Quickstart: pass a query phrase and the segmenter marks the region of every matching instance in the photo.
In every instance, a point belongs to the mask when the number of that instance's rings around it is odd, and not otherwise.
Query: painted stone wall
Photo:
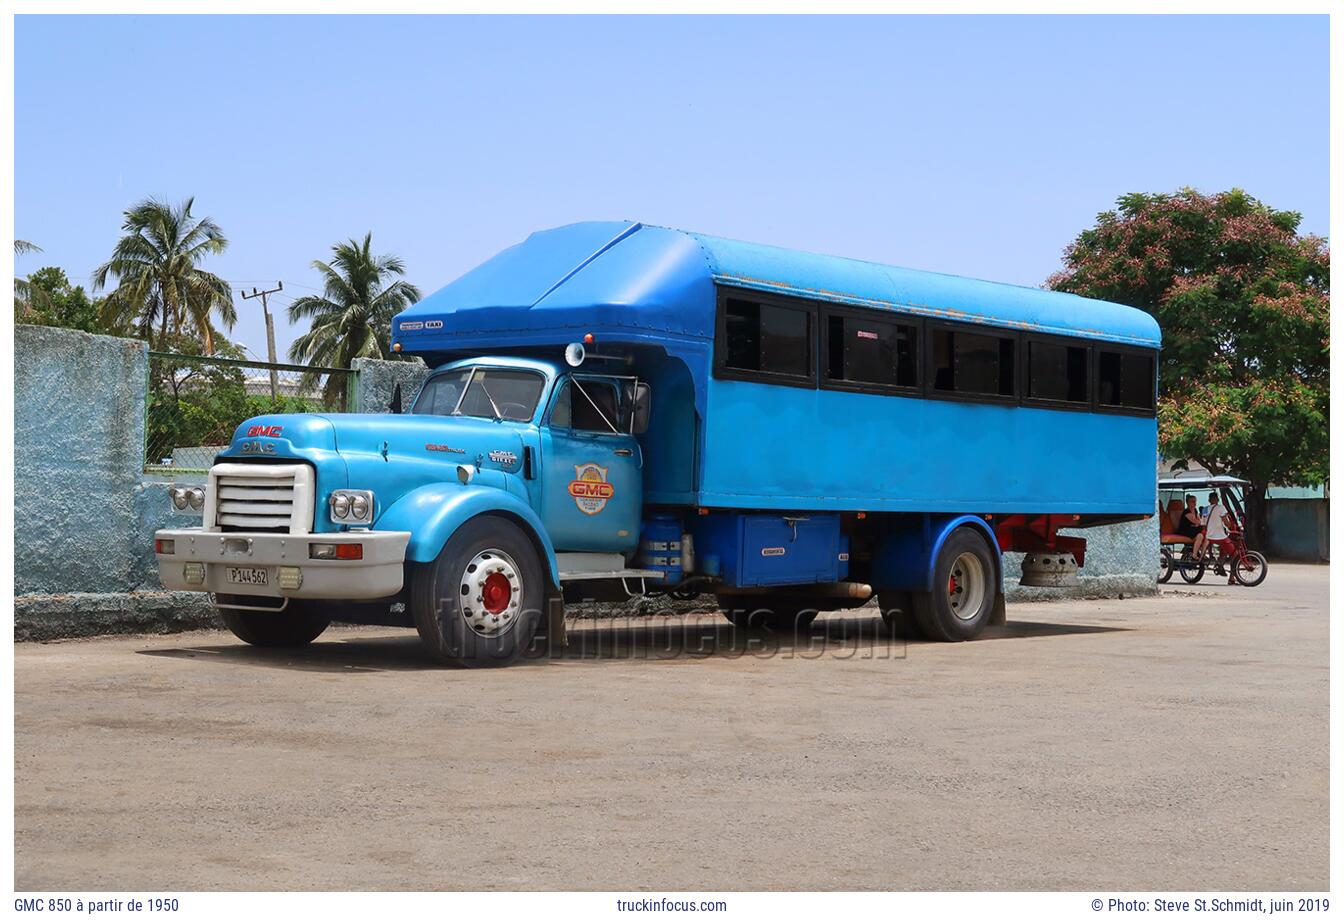
[[[1317,563],[1329,561],[1329,501],[1324,498],[1272,498],[1267,501],[1268,544],[1264,551],[1272,558]]]
[[[364,358],[353,359],[352,366],[357,375],[355,410],[364,413],[376,413],[388,411],[396,383],[401,383],[403,409],[408,411],[429,371],[421,359],[417,357],[406,361],[387,361]]]
[[[160,632],[219,625],[205,594],[163,591],[152,547],[153,531],[168,526],[193,526],[200,516],[175,511],[168,496],[173,482],[204,482],[203,474],[181,472],[168,477],[143,474],[148,360],[145,342],[47,327],[17,326],[15,342],[15,637],[23,640],[131,631]],[[367,411],[384,411],[399,381],[408,407],[428,370],[419,361],[390,362],[362,359],[355,362],[358,375],[356,405]]]
[[[1040,588],[1020,586],[1022,553],[1006,554],[1004,560],[1005,591],[1008,601],[1047,600],[1068,597],[1112,597],[1156,594],[1160,544],[1158,521],[1155,516],[1147,520],[1093,528],[1059,531],[1063,535],[1084,537],[1088,542],[1084,566],[1079,573],[1079,585],[1067,588]]]
[[[151,548],[152,531],[169,523],[189,525],[194,518],[172,511],[165,482],[146,482],[142,474],[145,431],[147,356],[144,342],[61,329],[20,325],[15,329],[15,552],[16,638],[40,638],[120,630],[185,628],[205,622],[209,612],[199,595],[175,595],[161,590]]]

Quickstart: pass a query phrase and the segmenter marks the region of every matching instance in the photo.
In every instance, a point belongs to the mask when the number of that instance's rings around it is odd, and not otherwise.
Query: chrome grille
[[[228,463],[215,465],[210,472],[210,488],[207,497],[207,519],[220,529],[232,531],[260,531],[302,533],[310,533],[313,517],[313,470],[305,464],[257,464]]]

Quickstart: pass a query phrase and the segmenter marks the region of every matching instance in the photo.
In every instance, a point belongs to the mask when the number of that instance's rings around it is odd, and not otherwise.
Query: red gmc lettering
[[[582,498],[611,498],[614,494],[614,487],[609,483],[594,481],[573,480],[568,487],[571,496]]]
[[[270,437],[280,437],[283,427],[278,425],[266,426],[254,425],[249,428],[247,432],[247,437],[255,437],[259,436]]]

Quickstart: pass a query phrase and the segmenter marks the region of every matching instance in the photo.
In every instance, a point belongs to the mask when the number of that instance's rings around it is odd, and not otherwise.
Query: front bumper
[[[411,533],[382,531],[300,534],[212,532],[197,528],[156,530],[156,547],[163,545],[161,541],[172,541],[172,552],[156,553],[162,583],[168,590],[209,592],[282,598],[287,597],[342,600],[367,600],[387,598],[397,594],[403,588],[405,552]],[[311,544],[361,544],[362,559],[311,559]],[[230,575],[247,577],[248,581],[231,580]]]

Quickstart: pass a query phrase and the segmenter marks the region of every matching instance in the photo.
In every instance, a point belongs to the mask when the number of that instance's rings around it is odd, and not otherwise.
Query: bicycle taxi
[[[1166,584],[1177,571],[1187,584],[1199,583],[1210,566],[1220,575],[1230,574],[1240,585],[1251,587],[1261,584],[1267,576],[1267,563],[1263,554],[1248,549],[1245,538],[1246,524],[1244,490],[1250,485],[1248,481],[1227,475],[1187,474],[1159,480],[1159,518],[1164,519],[1161,538],[1159,583]],[[1206,503],[1209,492],[1217,492],[1221,505],[1231,513],[1234,523],[1228,530],[1228,538],[1234,548],[1230,555],[1206,545],[1197,558],[1193,551],[1194,540],[1177,532],[1177,521],[1168,515],[1182,513],[1188,495],[1194,495],[1199,502]],[[1208,512],[1206,506],[1201,503],[1201,514]]]

